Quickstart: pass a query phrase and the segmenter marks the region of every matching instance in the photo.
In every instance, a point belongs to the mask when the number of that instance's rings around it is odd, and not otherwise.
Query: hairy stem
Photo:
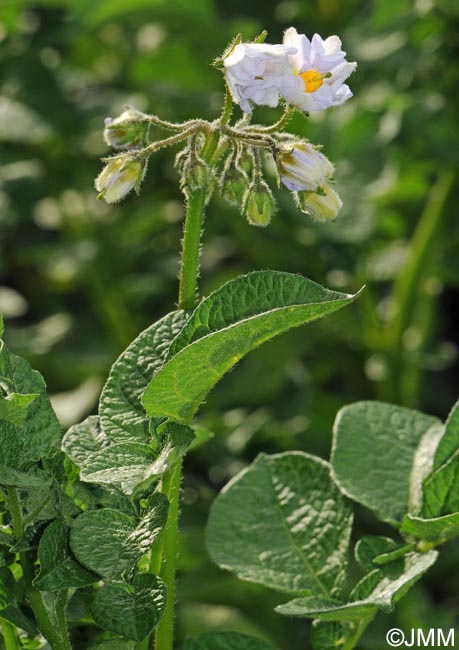
[[[273,133],[282,129],[286,125],[293,115],[295,110],[291,105],[286,105],[283,113],[280,119],[272,125],[264,127],[249,127],[254,132],[264,134],[269,133]]]
[[[21,552],[19,556],[24,578],[27,593],[30,605],[34,613],[37,624],[44,637],[48,640],[52,650],[71,650],[71,645],[68,636],[64,616],[59,616],[59,624],[57,628],[54,622],[53,622],[45,605],[40,592],[35,589],[32,584],[34,577],[33,562],[28,552]],[[19,500],[15,487],[8,487],[8,505],[15,537],[18,542],[24,536],[24,528]]]
[[[390,375],[387,399],[398,403],[405,402],[403,391],[404,381],[404,354],[405,350],[404,341],[405,334],[411,323],[417,305],[421,281],[425,277],[428,266],[430,252],[436,248],[435,243],[445,212],[444,207],[453,182],[454,175],[451,169],[444,169],[439,172],[437,180],[430,192],[427,203],[412,239],[408,258],[394,285],[393,292],[393,302],[395,309],[395,314],[390,323],[387,340]]]
[[[162,544],[163,548],[163,560],[160,575],[164,582],[167,590],[167,606],[162,618],[156,630],[155,639],[155,650],[172,650],[174,637],[175,597],[176,563],[180,491],[182,464],[180,461],[164,474],[162,481],[162,491],[168,497],[170,505],[167,524],[163,536]]]
[[[15,628],[12,624],[7,621],[3,619],[1,623],[1,628],[5,649],[6,650],[18,650],[20,647],[18,638],[16,632]]]
[[[200,248],[201,232],[206,195],[206,186],[193,192],[188,198],[183,240],[182,241],[182,255],[180,277],[178,305],[179,309],[192,309],[195,305],[196,300],[197,282],[199,271]]]
[[[158,571],[166,586],[167,592],[167,606],[162,618],[156,629],[155,636],[155,650],[173,650],[174,636],[176,561],[181,477],[182,465],[181,460],[164,473],[162,480],[162,491],[168,498],[170,505],[167,523],[162,538],[160,546],[152,552],[151,561],[151,571]],[[195,305],[197,296],[197,281],[199,273],[199,266],[202,225],[206,201],[207,187],[203,186],[188,195],[182,250],[178,305],[179,309],[191,310]],[[217,147],[220,135],[215,131],[208,140],[202,154],[205,161],[211,161]],[[146,650],[150,641],[146,641]],[[143,650],[143,645],[138,649]]]

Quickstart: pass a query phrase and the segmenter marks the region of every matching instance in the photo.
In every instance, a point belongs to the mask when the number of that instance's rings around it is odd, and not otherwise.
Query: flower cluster
[[[340,105],[353,95],[344,82],[355,69],[356,64],[347,62],[338,37],[334,35],[324,39],[315,34],[311,40],[291,27],[285,33],[283,43],[271,45],[263,42],[265,33],[253,43],[244,43],[238,38],[214,64],[223,70],[228,90],[222,117],[212,122],[197,119],[178,124],[164,121],[154,115],[149,115],[128,107],[118,118],[106,118],[104,134],[106,142],[117,151],[114,157],[105,159],[107,164],[95,182],[100,197],[111,203],[119,201],[133,189],[138,192],[145,173],[149,156],[161,148],[181,143],[186,145],[176,157],[176,166],[181,178],[181,187],[188,200],[195,191],[203,190],[207,201],[215,190],[230,204],[237,206],[252,225],[267,226],[276,210],[275,199],[264,177],[264,160],[267,156],[274,160],[279,182],[292,192],[297,207],[318,222],[334,219],[342,206],[341,199],[333,187],[334,167],[318,148],[284,130],[295,108],[307,113]],[[285,113],[278,122],[269,127],[251,123],[253,105],[277,106],[282,99]],[[233,100],[243,110],[244,117],[231,124]],[[169,131],[171,135],[163,139],[157,139],[157,129]]]
[[[241,43],[236,45],[224,60],[224,67],[227,82],[233,98],[245,113],[250,113],[252,104],[276,107],[281,97],[289,104],[306,112],[323,110],[343,103],[352,96],[352,92],[344,82],[356,68],[356,63],[347,62],[345,58],[346,53],[341,50],[341,40],[335,35],[324,40],[316,33],[311,40],[291,27],[285,32],[283,44],[274,45],[254,43]]]

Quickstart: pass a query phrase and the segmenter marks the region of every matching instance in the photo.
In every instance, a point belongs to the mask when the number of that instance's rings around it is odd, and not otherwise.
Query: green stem
[[[1,623],[1,627],[5,650],[18,650],[20,647],[18,639],[15,628],[12,624],[7,621],[3,619]]]
[[[65,621],[65,617],[60,617],[59,625],[57,629],[50,616],[39,591],[35,590],[32,584],[34,577],[33,562],[28,552],[20,552],[19,557],[22,568],[25,585],[30,605],[34,613],[38,627],[51,646],[52,650],[72,650],[68,636]],[[16,489],[13,487],[8,487],[8,505],[15,537],[18,542],[24,536],[24,530],[21,509]]]
[[[427,203],[412,239],[409,255],[406,263],[395,283],[393,291],[393,303],[396,310],[388,331],[388,359],[390,367],[389,390],[388,398],[397,403],[404,401],[402,396],[404,361],[404,336],[411,322],[417,301],[421,280],[425,276],[429,254],[434,243],[441,224],[445,204],[454,179],[454,172],[448,168],[440,171],[436,182],[433,186],[429,195]]]
[[[167,592],[167,606],[162,618],[156,630],[155,637],[155,650],[172,650],[174,637],[175,597],[176,563],[180,493],[182,463],[179,460],[172,468],[165,472],[162,481],[162,491],[168,498],[170,503],[168,521],[163,536],[162,544],[163,548],[163,558],[160,575],[165,584]]]
[[[188,198],[183,240],[182,243],[182,254],[178,305],[179,309],[192,309],[195,305],[196,300],[197,282],[199,270],[201,232],[207,188],[203,187],[190,194]]]
[[[295,109],[291,105],[286,105],[283,113],[280,119],[272,125],[264,127],[248,127],[253,131],[257,133],[272,133],[281,130],[291,118],[293,116]]]

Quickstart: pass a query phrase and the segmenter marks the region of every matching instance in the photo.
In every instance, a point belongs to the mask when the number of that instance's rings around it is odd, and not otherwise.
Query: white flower
[[[326,221],[335,219],[342,206],[342,201],[337,192],[328,184],[321,188],[321,192],[309,192],[305,191],[299,192],[296,196],[298,207],[304,212],[312,217],[316,221]]]
[[[252,43],[242,43],[235,46],[231,52],[224,60],[224,65],[226,80],[234,101],[238,104],[245,113],[251,113],[251,102],[258,105],[267,105],[273,107],[278,106],[281,81],[286,76],[291,75],[292,65],[288,55],[295,55],[296,49],[280,45],[275,45]]]
[[[297,107],[306,112],[323,110],[331,106],[336,106],[343,103],[352,96],[352,92],[344,82],[355,69],[357,64],[346,61],[345,57],[346,53],[341,50],[341,42],[338,36],[331,36],[324,40],[317,34],[314,35],[311,42],[304,34],[298,34],[294,27],[286,30],[284,37],[284,46],[295,49],[296,53],[288,55],[291,62],[291,74],[283,76],[280,82],[280,91],[285,100],[290,104]]]
[[[282,183],[291,191],[314,191],[324,186],[334,173],[334,168],[331,162],[320,152],[307,142],[298,142],[280,154],[277,161]]]
[[[95,181],[95,187],[100,193],[99,198],[103,198],[108,203],[114,203],[119,201],[127,195],[142,179],[144,174],[145,168],[144,164],[139,161],[127,161],[122,158],[114,158],[107,163]]]

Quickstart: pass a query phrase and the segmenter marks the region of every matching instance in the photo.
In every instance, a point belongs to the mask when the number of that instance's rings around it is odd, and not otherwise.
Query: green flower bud
[[[146,170],[146,165],[144,161],[134,160],[130,156],[112,158],[103,169],[95,181],[95,186],[99,193],[98,198],[103,199],[108,203],[114,203],[118,202],[126,196],[131,190],[135,188],[137,192]]]
[[[230,165],[224,174],[220,183],[221,195],[226,202],[233,206],[240,207],[242,204],[250,182],[246,173],[239,170],[233,165]]]
[[[116,149],[128,149],[146,144],[148,140],[149,123],[146,118],[145,114],[129,106],[120,116],[114,119],[110,118],[106,118],[105,122],[104,137],[106,143]]]
[[[297,204],[301,211],[311,216],[316,221],[322,222],[335,219],[339,212],[342,206],[342,201],[337,192],[328,184],[315,192],[302,191],[297,193],[296,198]]]
[[[268,185],[263,181],[260,180],[251,185],[247,191],[244,199],[243,212],[251,225],[260,226],[264,227],[269,224],[276,209],[274,198]]]

